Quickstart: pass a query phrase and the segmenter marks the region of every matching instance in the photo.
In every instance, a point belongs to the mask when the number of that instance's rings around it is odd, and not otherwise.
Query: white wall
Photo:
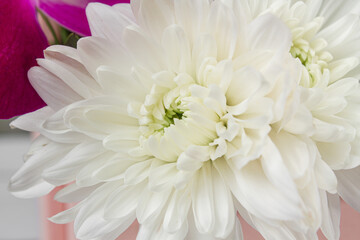
[[[38,240],[40,235],[40,231],[39,208],[37,199],[18,199],[11,195],[7,189],[9,179],[23,163],[23,156],[28,150],[30,143],[30,136],[27,134],[4,131],[0,131],[0,240]]]

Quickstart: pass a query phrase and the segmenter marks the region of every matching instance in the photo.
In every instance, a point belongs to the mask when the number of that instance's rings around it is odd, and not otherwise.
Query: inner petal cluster
[[[140,116],[139,122],[141,131],[143,135],[147,138],[151,135],[157,133],[164,134],[164,130],[170,126],[175,124],[175,119],[180,120],[186,117],[184,114],[188,110],[186,98],[190,97],[190,92],[186,89],[189,87],[189,83],[185,84],[172,82],[172,77],[170,76],[169,82],[168,86],[159,84],[154,84],[150,93],[146,97],[145,101],[141,107],[140,112]]]
[[[300,85],[311,88],[319,84],[319,82],[323,81],[323,76],[329,67],[329,63],[333,58],[329,52],[325,50],[328,44],[325,39],[317,36],[317,34],[323,23],[323,18],[319,17],[309,22],[303,26],[290,26],[292,33],[293,40],[292,45],[290,52],[293,57],[299,59],[302,64],[304,68]]]

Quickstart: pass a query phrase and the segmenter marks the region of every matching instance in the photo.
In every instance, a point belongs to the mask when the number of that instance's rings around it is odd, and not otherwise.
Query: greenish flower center
[[[305,67],[308,68],[313,61],[313,57],[311,53],[309,51],[305,51],[305,50],[298,47],[294,45],[294,46],[291,47],[290,52],[291,54],[294,58],[298,58]]]
[[[290,52],[293,57],[299,59],[303,66],[304,66],[307,71],[303,72],[302,79],[300,83],[303,87],[314,87],[322,78],[324,71],[328,66],[328,61],[327,57],[332,55],[325,53],[318,53],[311,47],[309,43],[301,39],[293,42],[293,46],[291,47]]]
[[[148,102],[151,104],[144,104],[141,111],[140,128],[144,137],[147,138],[154,134],[163,134],[166,128],[170,127],[176,124],[176,119],[181,120],[186,118],[186,111],[188,111],[187,103],[186,99],[190,93],[185,90],[189,87],[187,85],[183,87],[178,87],[171,90],[166,90],[161,93],[160,90],[164,89],[160,87],[152,92],[154,93],[148,95]]]
[[[165,123],[163,124],[164,128],[168,127],[172,124],[174,124],[174,119],[179,119],[180,121],[183,117],[184,111],[181,110],[177,107],[181,104],[179,103],[177,104],[173,104],[176,106],[170,106],[170,108],[169,109],[165,109],[165,113],[164,117]]]

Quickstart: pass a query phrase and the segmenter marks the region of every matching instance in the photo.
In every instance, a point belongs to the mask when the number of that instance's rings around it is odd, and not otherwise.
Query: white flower
[[[309,35],[306,24],[319,24],[314,17],[305,22],[298,8],[307,8],[306,4],[274,1],[269,5],[260,1],[247,5],[247,1],[207,0],[158,1],[136,0],[129,5],[121,4],[111,7],[99,4],[90,4],[87,10],[92,36],[79,40],[77,49],[60,46],[50,46],[45,52],[45,59],[38,59],[39,67],[32,68],[29,73],[30,82],[49,106],[19,118],[11,124],[15,127],[42,134],[34,142],[24,165],[11,179],[10,190],[19,197],[34,197],[46,194],[56,186],[71,184],[56,194],[56,200],[67,202],[79,202],[76,206],[53,217],[53,222],[64,223],[73,220],[77,239],[115,239],[137,219],[141,225],[137,239],[227,239],[232,240],[241,238],[241,230],[236,215],[236,210],[267,239],[316,239],[316,232],[321,226],[329,238],[336,238],[336,219],[327,220],[327,216],[335,216],[333,206],[338,200],[337,191],[350,203],[357,204],[351,194],[360,194],[353,184],[355,174],[347,176],[343,171],[352,173],[360,170],[341,170],[358,166],[357,140],[358,116],[352,111],[359,108],[358,80],[346,76],[358,68],[343,70],[350,62],[339,62],[340,69],[335,70],[330,66],[340,58],[329,47],[319,48],[326,39],[316,33]],[[338,170],[339,186],[333,170]],[[354,52],[348,51],[349,55],[357,57]]]
[[[300,189],[313,188],[311,195],[313,209],[312,214],[315,220],[312,224],[314,229],[320,226],[327,239],[339,239],[340,206],[337,193],[356,210],[360,211],[358,200],[360,196],[359,188],[354,185],[359,181],[360,165],[359,153],[360,145],[359,126],[360,128],[359,107],[360,99],[359,82],[360,24],[359,20],[360,8],[360,1],[319,1],[315,0],[301,1],[284,1],[280,0],[268,1],[234,1],[230,0],[225,2],[247,16],[247,21],[251,21],[259,16],[271,13],[279,17],[288,27],[292,34],[292,46],[290,51],[293,57],[299,60],[303,65],[302,77],[299,83],[300,101],[297,110],[294,114],[294,118],[285,124],[280,122],[271,126],[278,131],[269,134],[283,156],[293,178]],[[279,232],[275,239],[290,239],[291,236]],[[284,231],[288,230],[288,226],[280,226]]]

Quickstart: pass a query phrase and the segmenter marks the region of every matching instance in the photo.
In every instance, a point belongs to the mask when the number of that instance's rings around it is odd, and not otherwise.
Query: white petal
[[[258,230],[265,239],[287,240],[307,240],[303,234],[299,233],[297,234],[300,236],[295,236],[296,232],[290,229],[284,224],[278,221],[274,221],[270,223],[259,218],[253,217],[252,216],[252,220],[255,226],[256,226],[256,230]]]
[[[108,135],[116,133],[127,132],[131,129],[137,128],[138,124],[137,119],[130,117],[127,112],[127,103],[123,99],[112,96],[91,98],[69,106],[64,114],[65,123],[73,129],[91,137],[101,140]]]
[[[271,14],[265,14],[255,19],[248,27],[249,29],[249,44],[251,49],[273,50],[282,54],[289,51],[292,41],[291,33],[288,27],[279,19],[275,17]]]
[[[216,40],[217,44],[218,53],[217,60],[228,59],[232,59],[234,54],[237,41],[239,27],[236,20],[234,13],[231,9],[220,1],[216,1],[211,4],[211,9],[210,9],[208,26],[209,30],[213,35]]]
[[[18,128],[26,131],[33,132],[40,132],[41,130],[41,126],[45,121],[45,119],[49,118],[54,112],[50,107],[46,106],[33,112],[28,113],[21,116],[17,118],[13,121],[10,123],[10,127],[13,128]]]
[[[126,171],[129,167],[136,163],[130,159],[126,157],[120,156],[114,156],[114,158],[97,169],[93,174],[93,176],[97,179],[101,181],[111,181],[123,179]]]
[[[96,71],[98,67],[103,66],[108,66],[116,69],[126,75],[131,73],[132,62],[128,55],[123,48],[119,44],[115,44],[108,40],[102,38],[92,37],[86,37],[79,40],[77,44],[78,53],[84,65],[91,75],[97,80],[97,75]]]
[[[101,66],[97,68],[96,73],[98,77],[98,83],[102,86],[104,94],[111,95],[116,95],[130,100],[136,101],[143,102],[147,93],[146,90],[149,90],[140,83],[131,75],[126,75],[122,73],[116,68],[111,67],[107,66]]]
[[[320,227],[321,223],[321,204],[318,186],[317,185],[314,176],[311,176],[311,178],[308,184],[304,187],[298,190],[302,198],[305,205],[305,213],[304,215],[306,224],[314,229],[318,229]]]
[[[350,144],[346,142],[327,143],[319,142],[316,144],[321,155],[321,157],[331,168],[335,170],[342,169],[343,166],[349,155],[351,148]]]
[[[154,1],[140,0],[136,3],[139,7],[135,15],[139,24],[144,28],[147,29],[150,35],[157,39],[161,36],[165,28],[171,25],[175,22],[175,17],[174,10],[173,1],[162,0]]]
[[[138,135],[138,129],[132,129],[128,128],[128,129],[124,128],[124,132],[115,134],[108,135],[108,136],[104,138],[103,142],[103,146],[107,149],[112,151],[127,154],[125,153],[130,153],[131,150],[137,148],[135,147],[139,147],[139,145],[138,141],[134,140],[134,135]]]
[[[269,89],[269,84],[264,78],[261,73],[252,67],[245,67],[235,72],[232,80],[226,93],[227,101],[227,105],[233,106],[239,104],[245,100],[249,98],[251,99],[254,95],[263,95],[266,93],[266,89]]]
[[[320,159],[316,159],[314,172],[316,180],[318,184],[319,188],[323,189],[329,192],[330,193],[335,194],[337,191],[337,180],[335,175],[333,171],[323,160],[319,158]]]
[[[236,225],[231,234],[226,238],[218,238],[216,237],[212,234],[206,234],[199,232],[199,231],[196,227],[195,221],[193,216],[189,216],[189,229],[188,233],[186,237],[187,240],[243,240],[241,227],[240,223],[238,219],[236,221]]]
[[[69,54],[70,50],[65,49],[61,48],[56,48],[50,47],[44,51],[45,59],[39,59],[38,64],[61,79],[65,83],[75,91],[82,97],[87,98],[95,95],[99,93],[100,89],[99,85],[86,69],[82,63],[79,59],[78,53],[76,50]]]
[[[119,12],[126,17],[131,20],[133,21],[131,22],[136,22],[136,21],[131,4],[125,3],[117,3],[112,6],[113,8],[114,9]]]
[[[81,187],[86,187],[90,186],[95,185],[101,182],[100,180],[94,177],[94,173],[106,163],[113,155],[112,153],[108,153],[104,156],[101,155],[92,161],[91,161],[87,164],[80,170],[76,176],[76,184]]]
[[[215,222],[215,214],[213,194],[214,194],[213,190],[212,181],[212,171],[210,163],[206,163],[202,168],[198,170],[198,173],[194,175],[192,182],[192,188],[191,192],[192,200],[192,206],[195,222],[196,227],[200,233],[210,233],[213,229]]]
[[[358,14],[360,10],[360,5],[358,1],[354,0],[350,0],[342,2],[341,2],[334,0],[331,0],[327,1],[322,1],[322,4],[320,10],[318,14],[320,16],[324,16],[326,20],[326,25],[328,25],[334,22],[335,22],[344,16],[350,13],[353,13]]]
[[[258,160],[255,160],[249,163],[239,171],[234,168],[230,169],[227,163],[222,159],[217,159],[214,163],[219,172],[229,186],[233,194],[242,205],[251,213],[262,218],[289,220],[301,218],[302,215],[298,201],[293,201],[294,196],[290,196],[274,186],[270,182],[265,175]],[[257,191],[253,191],[253,189],[257,189]]]
[[[133,24],[135,19],[128,13],[131,13],[130,6],[129,4],[119,4],[118,9],[116,9],[107,5],[98,3],[90,3],[86,9],[86,14],[89,21],[89,25],[91,30],[91,35],[93,36],[105,38],[109,40],[121,42],[123,29],[127,26]],[[120,10],[120,5],[123,8]]]
[[[152,73],[155,73],[166,69],[166,61],[164,57],[166,55],[160,45],[142,33],[139,29],[132,27],[127,27],[124,31],[123,37],[125,46],[129,49],[130,53],[136,64],[141,66],[148,70]]]
[[[344,78],[328,86],[325,91],[328,94],[331,96],[335,96],[342,97],[347,96],[351,94],[351,92],[354,92],[354,89],[358,89],[359,85],[359,83],[358,79],[354,78]]]
[[[215,59],[217,55],[217,45],[216,41],[213,36],[209,34],[205,34],[197,38],[192,49],[193,64],[195,64],[196,74],[198,82],[199,83],[203,82],[203,75],[202,68],[201,68],[203,63],[210,59]],[[182,1],[175,1],[178,2],[184,2]],[[191,1],[194,2],[199,2],[197,1]]]
[[[68,46],[60,45],[51,45],[44,51],[44,55],[46,59],[55,60],[59,58],[65,57],[68,59],[72,59],[78,62],[79,63],[81,63],[81,60],[78,53],[77,49]]]
[[[128,186],[124,185],[116,189],[111,193],[107,199],[105,204],[104,217],[106,219],[117,219],[125,217],[134,212],[138,206],[138,202],[140,201],[140,197],[146,186],[143,182],[142,184],[138,184],[134,186]]]
[[[234,229],[235,223],[236,214],[235,213],[234,204],[232,200],[232,196],[230,190],[224,181],[215,168],[212,168],[213,187],[214,199],[215,221],[213,233],[215,237],[224,239],[228,237]]]
[[[358,16],[354,14],[348,14],[343,16],[339,19],[339,20],[328,26],[322,30],[318,33],[318,36],[325,39],[328,43],[328,48],[331,48],[330,49],[343,44],[343,42],[348,40],[354,34],[353,30],[355,25],[358,24]],[[337,34],[340,30],[343,34]]]
[[[172,189],[167,189],[167,190],[160,192],[154,192],[150,190],[144,190],[142,194],[142,195],[139,196],[139,201],[138,206],[136,210],[136,214],[138,222],[141,224],[148,222],[150,222],[157,218],[161,212],[162,212],[165,205],[168,201],[170,195],[172,191]]]
[[[81,240],[94,239],[98,238],[103,239],[115,240],[115,239],[131,225],[135,219],[135,214],[130,215],[120,220],[113,220],[111,221],[103,219],[101,211],[97,211],[87,217],[82,226],[77,230],[76,237]],[[116,232],[116,234],[113,233]]]
[[[83,200],[87,197],[96,189],[101,185],[96,185],[89,187],[80,187],[75,184],[77,183],[73,183],[69,185],[58,191],[54,197],[54,200],[65,203],[72,203],[79,202]]]
[[[147,142],[146,148],[151,155],[161,160],[168,162],[175,162],[178,156],[176,149],[176,148],[173,141],[165,135],[164,136],[160,136],[160,134],[156,135],[152,134],[149,138]]]
[[[236,211],[237,209],[238,216],[237,214],[237,219],[241,218],[250,226],[255,229],[255,227],[253,223],[252,222],[252,216],[250,216],[249,212],[241,205],[237,199],[233,196],[233,200]]]
[[[187,150],[180,155],[177,161],[177,168],[180,170],[191,171],[195,171],[200,168],[203,164],[203,162],[204,162],[210,159],[210,154],[209,147],[207,146],[202,146],[192,145],[187,148]]]
[[[292,177],[296,179],[304,175],[305,173],[315,161],[315,154],[310,154],[310,150],[307,145],[307,143],[297,136],[288,133],[284,131],[282,131],[276,134],[272,134],[271,137],[275,144],[279,150],[284,161]]]
[[[300,106],[297,111],[293,117],[290,121],[286,123],[283,129],[291,133],[296,134],[303,134],[307,136],[311,136],[314,132],[313,119],[313,117],[311,113],[305,106],[301,105]]]
[[[195,39],[204,28],[205,23],[209,13],[209,0],[201,0],[197,1],[189,0],[185,0],[183,1],[174,1],[174,5],[176,18],[177,23],[185,30],[186,34],[189,38],[192,43],[197,39]]]
[[[300,201],[298,193],[295,185],[285,165],[282,157],[280,153],[274,143],[269,139],[263,150],[261,161],[261,165],[265,175],[270,182],[278,189],[286,193],[289,199],[295,203]]]
[[[32,185],[26,187],[26,188],[14,190],[12,189],[14,185],[13,183],[10,183],[9,189],[14,196],[18,198],[38,198],[47,195],[56,187],[46,182],[41,179],[37,179],[39,180],[35,183],[30,184]],[[35,180],[31,181],[34,182],[34,181]]]
[[[342,59],[335,61],[334,61],[329,64],[330,73],[330,81],[333,82],[343,77],[349,72],[359,65],[359,61],[358,57],[347,57],[349,58]]]
[[[305,15],[303,19],[304,22],[308,22],[311,21],[318,16],[319,16],[319,10],[321,10],[322,4],[324,4],[327,2],[332,2],[330,1],[323,1],[313,0],[309,0],[307,1],[306,2],[306,11]]]
[[[28,159],[20,169],[14,174],[10,180],[9,187],[10,192],[18,192],[33,188],[33,187],[39,192],[42,188],[45,193],[44,194],[48,193],[50,188],[49,184],[44,183],[44,181],[41,177],[42,172],[47,168],[56,163],[66,155],[73,146],[71,145],[67,145],[50,142],[40,149]],[[32,192],[27,192],[30,194]]]
[[[205,98],[204,103],[207,107],[213,110],[220,116],[225,114],[226,101],[226,97],[225,97],[221,88],[221,84],[219,81],[219,84],[211,84],[209,87],[209,94],[207,98]]]
[[[340,236],[340,199],[337,194],[330,194],[323,191],[320,194],[321,199],[322,203],[321,203],[323,219],[321,229],[323,233],[328,239],[339,240]]]
[[[180,73],[185,72],[190,73],[192,65],[191,58],[191,51],[189,43],[184,31],[182,28],[176,25],[172,25],[165,29],[162,38],[162,45],[166,53],[167,58],[170,69],[176,73]]]
[[[59,111],[47,117],[38,120],[37,123],[40,128],[37,132],[46,137],[50,140],[57,142],[64,143],[77,143],[85,141],[88,141],[87,137],[81,133],[75,131],[70,128],[66,125],[63,117],[65,112],[66,107]]]
[[[149,188],[153,191],[162,191],[173,186],[178,171],[176,168],[176,163],[168,163],[158,160],[154,160],[152,163],[150,170],[149,177]]]
[[[355,210],[360,211],[360,201],[359,203],[360,195],[360,191],[359,184],[358,184],[360,180],[360,167],[356,167],[356,168],[348,170],[335,171],[338,181],[338,190],[339,194],[349,205],[355,209]]]
[[[107,221],[103,218],[104,206],[104,202],[108,195],[123,183],[119,182],[114,182],[109,184],[105,184],[101,186],[91,193],[91,195],[79,204],[80,208],[76,216],[74,223],[74,230],[76,235],[80,235],[79,238],[82,235],[95,235],[100,231],[96,231],[104,223]],[[114,227],[112,224],[108,227]]]
[[[67,85],[59,78],[50,72],[40,67],[32,67],[28,73],[28,77],[32,85],[40,96],[52,109],[56,111],[74,102],[82,100],[83,98]]]
[[[133,215],[126,218],[121,221],[116,221],[106,222],[101,226],[94,226],[90,229],[93,231],[91,236],[97,236],[93,238],[90,239],[93,240],[115,240],[131,226],[136,218],[135,214],[133,214]],[[89,240],[88,236],[84,236],[84,237],[79,240]],[[94,219],[97,220],[99,219]]]
[[[172,195],[168,205],[166,211],[164,218],[163,226],[166,232],[173,233],[179,230],[183,224],[186,219],[187,218],[191,203],[191,197],[189,193],[189,190],[190,189],[186,188],[182,190],[178,190],[174,191],[173,195]]]
[[[42,175],[44,179],[53,184],[59,186],[70,182],[75,180],[77,174],[80,170],[83,167],[90,161],[97,157],[105,152],[100,143],[96,142],[86,142],[78,145],[73,148],[62,160],[50,167],[45,170]]]
[[[57,224],[65,224],[74,221],[74,220],[82,205],[82,203],[79,203],[72,207],[55,215],[49,218],[50,221]]]
[[[152,160],[145,160],[147,161],[142,161],[138,163],[136,163],[131,166],[126,170],[124,180],[125,184],[132,185],[140,183],[148,177]]]
[[[273,100],[269,98],[263,98],[261,97],[256,99],[252,99],[249,103],[248,108],[247,110],[240,114],[236,114],[235,115],[236,111],[233,112],[236,117],[234,118],[236,122],[240,123],[244,128],[259,129],[263,128],[269,124],[270,124],[273,117],[273,113],[272,108],[273,104]]]
[[[266,144],[267,137],[271,129],[268,125],[266,125],[256,129],[247,129],[242,133],[240,137],[235,138],[228,146],[228,152],[227,156],[232,163],[236,166],[236,168],[240,170],[243,167],[250,161],[258,158],[261,156],[263,149]],[[232,145],[232,149],[230,148]]]
[[[311,137],[315,140],[321,142],[329,142],[327,143],[336,142],[343,142],[348,141],[354,137],[355,135],[355,129],[350,125],[349,125],[344,121],[337,119],[331,119],[331,118],[323,120],[317,119],[315,118],[313,122],[314,123],[315,131],[314,135]]]
[[[345,163],[344,169],[349,169],[354,168],[360,165],[360,143],[359,138],[360,136],[357,136],[353,142],[351,144],[351,148],[350,155],[346,162]]]
[[[173,240],[183,240],[185,237],[188,231],[188,222],[184,221],[183,225],[181,227],[177,232],[173,233],[169,233],[164,230],[165,229],[161,227],[158,222],[150,224],[144,224],[140,225],[140,228],[136,238],[138,240],[156,240],[160,239]]]

